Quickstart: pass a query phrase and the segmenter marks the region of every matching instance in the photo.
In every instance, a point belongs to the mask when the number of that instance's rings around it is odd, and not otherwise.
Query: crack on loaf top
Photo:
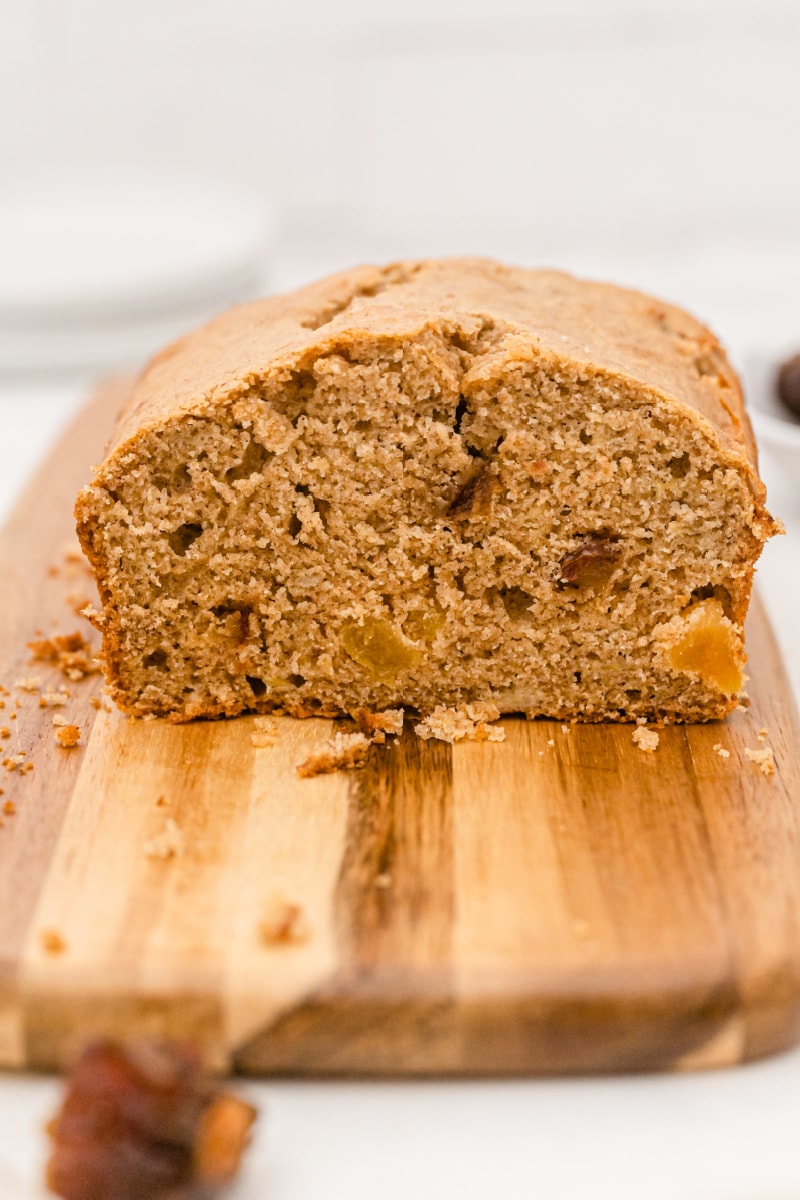
[[[346,311],[359,299],[374,297],[392,288],[406,283],[420,270],[421,264],[406,266],[398,264],[385,268],[382,272],[382,278],[376,282],[357,285],[343,298],[331,301],[318,312],[301,321],[302,327],[314,331],[329,323]]]

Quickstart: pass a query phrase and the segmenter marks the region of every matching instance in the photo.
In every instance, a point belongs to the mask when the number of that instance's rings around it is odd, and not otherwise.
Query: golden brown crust
[[[491,323],[502,335],[481,369],[534,355],[583,365],[589,373],[628,378],[678,402],[711,423],[726,448],[737,453],[749,464],[760,501],[764,499],[758,478],[756,450],[738,379],[716,337],[702,324],[678,308],[616,285],[583,281],[561,272],[507,267],[485,259],[454,259],[399,263],[382,268],[364,266],[328,278],[288,295],[271,297],[229,311],[160,352],[143,372],[119,421],[109,452],[116,451],[130,438],[181,413],[202,413],[226,397],[235,397],[263,377],[285,375],[301,366],[304,356],[328,343],[340,346],[365,336],[412,336],[434,323],[474,330]]]

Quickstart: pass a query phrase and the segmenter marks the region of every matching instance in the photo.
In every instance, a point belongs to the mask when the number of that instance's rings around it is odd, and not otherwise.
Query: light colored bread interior
[[[741,450],[726,448],[710,423],[648,383],[559,355],[533,342],[515,359],[502,321],[432,319],[410,334],[348,329],[347,337],[304,350],[292,365],[251,379],[234,393],[146,426],[111,455],[78,504],[79,532],[101,582],[105,658],[115,699],[126,711],[177,718],[279,709],[301,715],[410,706],[424,714],[439,706],[492,700],[500,710],[563,718],[705,720],[730,710],[742,683],[742,629],[756,560],[770,525]]]

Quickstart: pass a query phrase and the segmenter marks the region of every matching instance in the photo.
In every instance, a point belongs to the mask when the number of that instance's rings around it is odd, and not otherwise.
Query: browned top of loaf
[[[471,258],[400,263],[381,268],[366,265],[328,278],[287,295],[268,298],[228,311],[158,354],[140,377],[116,430],[112,450],[142,430],[182,413],[201,412],[228,396],[237,395],[268,374],[279,377],[300,366],[309,354],[371,335],[410,336],[432,325],[475,332],[488,322],[505,333],[487,356],[496,363],[542,355],[596,375],[632,380],[681,404],[710,421],[726,450],[756,469],[756,451],[738,380],[713,334],[684,311],[628,289],[607,284],[583,281],[561,272],[506,267],[490,260]]]

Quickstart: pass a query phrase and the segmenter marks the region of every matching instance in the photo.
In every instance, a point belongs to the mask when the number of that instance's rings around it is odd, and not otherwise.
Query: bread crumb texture
[[[424,740],[432,738],[450,743],[466,740],[499,742],[505,740],[505,730],[499,726],[491,726],[489,723],[498,719],[500,714],[495,704],[478,702],[458,708],[437,707],[428,717],[415,726],[415,733]]]
[[[643,726],[637,726],[632,735],[632,741],[640,750],[646,753],[652,753],[656,751],[658,747],[660,738],[658,732],[650,730]]]
[[[422,736],[502,736],[482,720],[466,731],[470,704],[564,720],[707,720],[733,709],[744,680],[743,626],[757,557],[776,525],[767,512],[738,381],[714,336],[685,313],[639,294],[553,272],[518,270],[480,259],[356,269],[295,293],[235,309],[156,357],[134,388],[108,455],[77,500],[78,534],[96,575],[103,609],[91,618],[103,633],[103,661],[114,700],[127,713],[183,720],[251,711],[326,716],[416,709]],[[349,743],[350,766],[358,766],[363,744]]]
[[[357,769],[365,766],[372,739],[361,732],[349,733],[338,732],[323,745],[321,750],[311,755],[295,767],[300,778],[308,778],[345,769]]]
[[[305,942],[310,936],[310,927],[301,905],[287,899],[276,892],[271,898],[265,915],[258,928],[259,938],[264,945],[271,946],[287,945]]]
[[[251,744],[256,748],[269,748],[277,744],[279,733],[279,728],[277,722],[273,719],[265,717],[256,717],[254,721],[254,729],[250,736]]]
[[[755,764],[764,775],[769,778],[775,774],[776,767],[773,750],[769,747],[755,749],[744,747],[744,754],[747,760]]]
[[[176,857],[182,854],[184,846],[184,838],[181,830],[174,819],[168,817],[162,830],[154,837],[145,842],[144,853],[146,857],[154,859],[168,859]]]
[[[81,733],[80,729],[77,725],[66,723],[60,724],[55,728],[55,739],[60,746],[65,749],[72,749],[78,746],[80,741]]]

